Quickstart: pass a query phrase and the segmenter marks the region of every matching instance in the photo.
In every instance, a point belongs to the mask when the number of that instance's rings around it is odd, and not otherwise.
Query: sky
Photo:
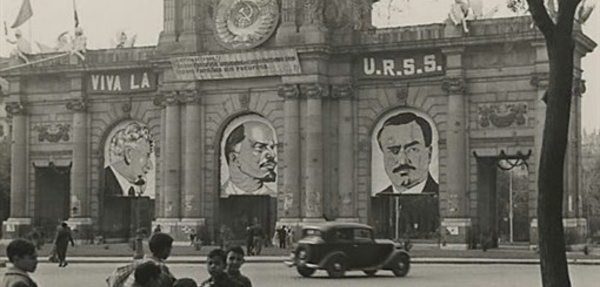
[[[39,42],[51,47],[55,46],[57,36],[66,31],[72,32],[74,26],[73,5],[75,1],[81,26],[84,30],[88,40],[88,49],[98,49],[109,48],[114,44],[120,31],[124,31],[129,35],[136,35],[136,46],[156,45],[159,34],[163,27],[163,0],[35,0],[30,0],[34,16],[21,27],[24,37],[32,42]],[[373,22],[376,27],[386,27],[441,22],[446,19],[452,0],[382,0],[374,5]],[[587,90],[582,99],[582,113],[583,128],[587,130],[600,129],[600,74],[600,47],[583,58],[584,78],[586,82]],[[13,37],[14,32],[10,27],[14,21],[23,0],[0,0],[0,56],[7,56],[12,48],[5,40],[3,22],[6,21],[9,28],[9,37]],[[594,29],[590,27],[600,27],[600,7],[597,8],[583,28],[585,33],[595,41],[600,41],[600,29]],[[496,6],[500,9],[494,17],[512,16],[511,12],[506,9],[505,0],[483,0],[485,13]],[[600,0],[587,0],[591,2],[599,2]]]

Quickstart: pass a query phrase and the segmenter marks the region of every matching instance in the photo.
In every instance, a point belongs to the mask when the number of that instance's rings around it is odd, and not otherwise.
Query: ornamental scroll
[[[526,102],[508,102],[504,103],[482,104],[478,105],[478,125],[482,128],[505,128],[513,126],[525,126],[527,123],[527,116],[528,106]]]

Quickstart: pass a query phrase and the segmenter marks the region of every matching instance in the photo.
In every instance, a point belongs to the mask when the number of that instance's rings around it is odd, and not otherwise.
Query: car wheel
[[[316,271],[315,269],[302,266],[298,266],[297,269],[298,273],[302,276],[304,277],[308,277],[312,276],[315,272]]]
[[[397,277],[403,277],[407,275],[409,271],[410,267],[410,261],[409,257],[405,254],[401,254],[396,258],[392,267],[392,270],[393,274]]]
[[[377,269],[374,269],[370,270],[363,270],[363,271],[368,277],[372,277],[376,275],[374,274],[376,274],[378,270]]]
[[[344,276],[347,266],[345,257],[341,255],[336,255],[331,258],[330,259],[327,265],[326,269],[329,276],[333,278],[339,278]]]

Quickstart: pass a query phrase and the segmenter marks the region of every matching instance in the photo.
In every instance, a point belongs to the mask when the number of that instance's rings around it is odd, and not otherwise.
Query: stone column
[[[203,163],[202,156],[203,147],[202,140],[202,114],[201,97],[196,90],[184,92],[183,97],[185,104],[186,113],[185,118],[185,144],[184,191],[184,204],[182,224],[197,231],[205,226],[205,220],[202,215],[202,203],[203,205],[202,194]]]
[[[289,44],[294,36],[297,34],[296,19],[296,0],[282,0],[281,3],[281,23],[278,28],[276,34],[276,42],[281,45]]]
[[[337,166],[338,170],[338,215],[336,220],[349,221],[358,221],[356,210],[356,201],[354,167],[354,137],[353,114],[353,91],[350,85],[334,86],[332,95],[334,99],[338,99],[338,160]]]
[[[197,13],[199,9],[198,7],[201,1],[193,0],[175,0],[178,1],[183,1],[182,6],[181,16],[182,15],[183,30],[179,39],[179,42],[185,43],[183,47],[188,51],[197,51],[199,33],[197,32],[198,20]]]
[[[23,104],[19,102],[12,102],[6,104],[5,108],[8,115],[12,117],[11,172],[11,191],[10,218],[3,223],[3,239],[11,239],[25,236],[31,225],[31,215],[28,210],[27,189],[27,147],[28,143],[27,138],[27,117],[25,108]]]
[[[297,85],[284,85],[279,88],[279,95],[284,98],[284,149],[283,147],[285,167],[283,167],[284,173],[283,207],[278,217],[278,225],[295,225],[300,221],[301,213],[301,189],[300,174],[301,170],[300,145],[300,111],[299,102],[300,92]]]
[[[163,232],[169,233],[178,240],[179,231],[178,227],[181,215],[181,179],[181,130],[180,97],[178,92],[171,91],[165,93],[162,99],[162,103],[165,107],[164,118],[165,116],[165,132],[164,141],[161,147],[161,154],[162,168],[161,173],[164,177],[161,178],[161,204],[163,209],[160,213],[161,217],[157,218],[154,224],[160,224],[162,228]]]
[[[463,48],[444,51],[447,61],[446,77],[441,88],[447,92],[448,99],[447,147],[447,156],[446,177],[447,189],[445,201],[446,207],[441,214],[442,235],[447,243],[446,247],[453,248],[467,249],[468,245],[471,226],[471,220],[469,216],[468,184],[467,177],[469,169],[468,163],[466,126],[467,122],[467,113],[465,107],[465,84],[463,79],[462,56]],[[454,231],[447,235],[445,229]]]
[[[72,155],[72,165],[70,177],[70,216],[68,223],[72,229],[78,230],[81,238],[89,238],[88,233],[91,232],[92,220],[90,210],[90,192],[88,180],[88,157],[88,115],[86,111],[86,104],[82,98],[78,98],[70,101],[66,104],[66,108],[73,112],[72,124],[73,128]]]
[[[175,42],[176,38],[176,7],[175,0],[163,0],[164,5],[163,6],[163,14],[164,18],[163,23],[164,26],[163,31],[160,32],[159,41],[159,46],[173,42]]]
[[[324,23],[324,14],[325,0],[304,0],[304,5],[302,26],[300,28],[300,34],[304,35],[304,39],[305,43],[310,44],[321,44],[326,42],[327,29]]]
[[[323,221],[323,174],[324,170],[323,165],[323,131],[322,98],[328,96],[328,91],[327,87],[319,84],[309,84],[300,86],[302,93],[307,99],[306,132],[306,151],[304,184],[305,188],[304,205],[304,221]]]

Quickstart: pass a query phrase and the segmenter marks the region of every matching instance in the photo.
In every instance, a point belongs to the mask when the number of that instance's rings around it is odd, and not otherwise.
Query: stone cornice
[[[181,101],[187,105],[197,105],[201,104],[201,96],[199,92],[195,90],[185,90],[180,92]]]
[[[19,102],[8,102],[10,103],[6,103],[5,109],[9,116],[24,115],[26,114],[26,110],[24,104],[23,104]]]
[[[346,100],[352,100],[354,97],[354,90],[355,90],[353,86],[349,84],[345,85],[333,85],[332,87],[331,96],[333,99]]]
[[[443,80],[442,85],[442,89],[450,94],[463,94],[466,90],[466,86],[464,80],[461,78],[447,78]]]
[[[298,87],[298,85],[292,84],[285,84],[279,86],[278,95],[286,100],[296,100],[300,98],[300,91]]]
[[[574,96],[578,96],[580,97],[586,92],[586,88],[587,88],[585,84],[585,80],[583,80],[579,78],[574,78],[573,80],[572,89],[572,93]]]
[[[87,108],[85,101],[81,98],[77,99],[74,99],[67,102],[66,107],[67,109],[72,111],[75,112],[85,112]]]
[[[549,81],[549,74],[547,73],[535,73],[533,74],[532,74],[530,82],[532,86],[533,86],[539,89],[545,89],[548,87]]]
[[[329,95],[329,91],[328,86],[316,83],[311,83],[313,84],[302,84],[300,85],[300,89],[302,93],[302,96],[307,98],[310,99],[318,99],[327,98]]]

